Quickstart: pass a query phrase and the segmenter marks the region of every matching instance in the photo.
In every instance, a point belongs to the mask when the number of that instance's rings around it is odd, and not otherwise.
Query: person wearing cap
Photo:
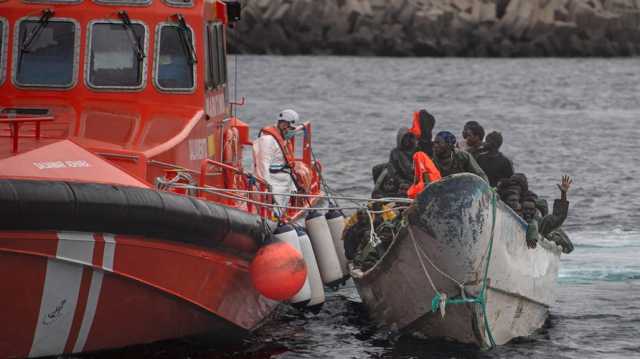
[[[291,170],[294,166],[294,160],[292,143],[290,140],[296,129],[294,124],[299,121],[299,116],[297,112],[291,109],[285,109],[278,114],[277,122],[275,126],[266,127],[261,130],[253,145],[255,173],[266,181],[271,187],[271,191],[280,194],[274,196],[274,200],[278,206],[287,206],[289,202],[289,195],[285,194],[294,192],[296,188],[291,174]],[[287,210],[282,209],[277,212],[283,213]]]
[[[468,152],[456,148],[456,137],[450,131],[440,131],[435,137],[433,144],[434,155],[433,160],[443,178],[452,174],[467,172],[475,174],[488,182],[487,176],[477,163],[475,159]]]
[[[512,162],[499,151],[503,141],[501,133],[496,131],[493,131],[486,136],[485,144],[481,153],[476,158],[478,164],[486,174],[489,179],[490,187],[496,187],[501,179],[510,178],[514,173]]]

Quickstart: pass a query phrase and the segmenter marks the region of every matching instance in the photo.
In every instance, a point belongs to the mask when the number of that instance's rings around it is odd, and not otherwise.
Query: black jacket
[[[512,162],[500,152],[494,153],[484,152],[477,155],[477,162],[488,177],[491,187],[496,187],[501,179],[506,178],[510,178],[514,173]]]

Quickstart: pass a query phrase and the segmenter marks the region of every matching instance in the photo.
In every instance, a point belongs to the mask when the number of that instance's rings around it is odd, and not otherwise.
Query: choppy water
[[[178,356],[205,358],[219,357],[268,358],[615,358],[640,357],[640,167],[638,139],[640,135],[637,119],[640,115],[640,62],[636,59],[408,59],[386,58],[239,56],[237,60],[237,95],[247,97],[247,105],[238,109],[238,114],[255,128],[270,124],[281,109],[289,107],[296,109],[304,119],[313,121],[315,150],[324,165],[326,176],[335,188],[349,194],[368,194],[371,188],[370,166],[386,160],[395,142],[395,132],[399,126],[409,126],[411,111],[425,107],[437,117],[436,130],[450,130],[458,136],[465,121],[478,120],[488,131],[501,130],[504,136],[503,153],[512,158],[517,171],[528,174],[532,190],[551,200],[557,195],[556,184],[564,172],[575,178],[570,195],[571,208],[566,228],[577,247],[573,253],[562,258],[557,304],[552,307],[549,324],[531,338],[520,340],[486,353],[454,344],[403,338],[389,338],[369,323],[355,288],[351,285],[331,294],[321,312],[301,314],[288,308],[280,319],[261,329],[257,337],[243,353],[224,354],[200,348],[183,351]],[[150,357],[173,357],[172,351],[150,350]]]

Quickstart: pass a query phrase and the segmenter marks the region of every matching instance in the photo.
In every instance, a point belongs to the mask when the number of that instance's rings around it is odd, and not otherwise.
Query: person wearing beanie
[[[468,153],[456,148],[456,137],[450,131],[440,131],[435,137],[433,144],[433,148],[434,154],[433,159],[438,169],[443,177],[453,174],[466,172],[475,174],[488,182],[487,176],[477,163],[475,159]]]

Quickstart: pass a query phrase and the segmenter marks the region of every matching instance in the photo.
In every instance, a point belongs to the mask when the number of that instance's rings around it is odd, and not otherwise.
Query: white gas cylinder
[[[344,275],[335,248],[327,221],[324,215],[316,211],[308,213],[305,223],[305,226],[311,241],[323,282],[327,285],[332,285],[342,280]]]
[[[310,284],[311,296],[307,306],[315,306],[324,303],[325,299],[324,287],[318,266],[310,239],[304,228],[298,227],[297,232],[304,259],[307,265],[307,277]]]
[[[345,220],[344,216],[341,211],[337,210],[330,210],[325,214],[330,231],[331,235],[334,245],[341,267],[343,273],[348,273],[348,261],[345,255],[343,242],[342,237],[345,225]]]

